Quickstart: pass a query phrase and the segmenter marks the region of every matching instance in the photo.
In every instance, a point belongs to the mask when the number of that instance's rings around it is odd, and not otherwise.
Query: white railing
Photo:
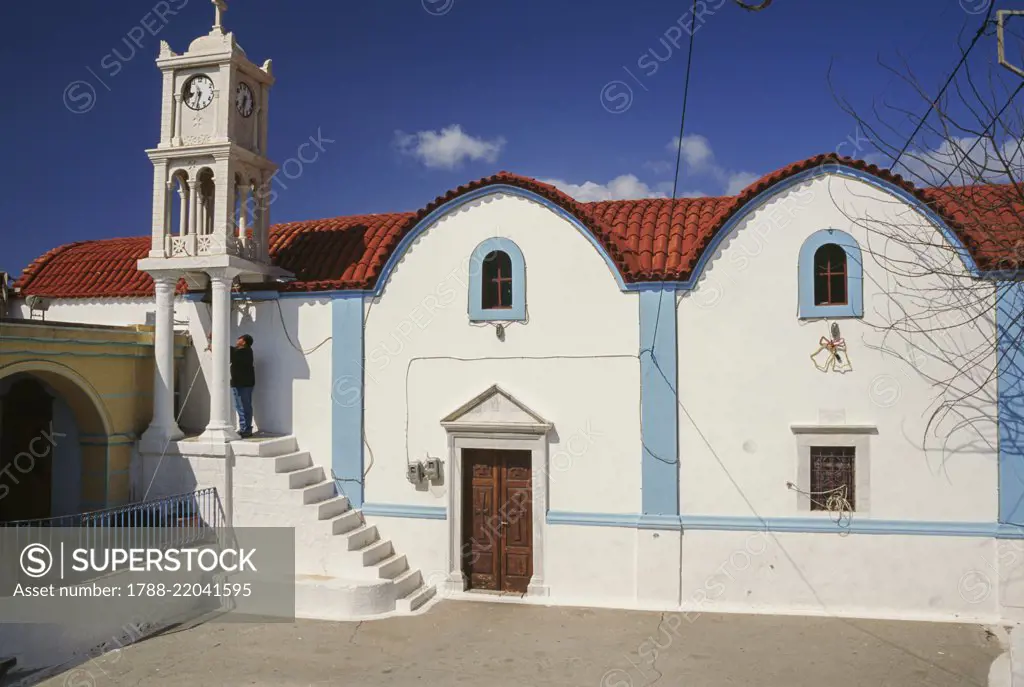
[[[228,236],[222,244],[219,236],[212,234],[190,235],[183,236],[171,236],[165,247],[165,254],[170,258],[229,254],[255,261],[262,260],[262,252],[260,243],[251,237],[244,241],[235,236]]]

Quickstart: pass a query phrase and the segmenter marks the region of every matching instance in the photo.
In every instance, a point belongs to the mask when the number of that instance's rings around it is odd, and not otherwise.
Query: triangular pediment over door
[[[542,434],[551,429],[552,424],[495,384],[441,420],[441,425],[449,430],[480,431],[497,431]]]

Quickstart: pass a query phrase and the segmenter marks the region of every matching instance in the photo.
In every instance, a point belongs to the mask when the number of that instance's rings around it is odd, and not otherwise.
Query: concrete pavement
[[[988,668],[1002,649],[996,636],[982,627],[969,625],[775,616],[696,615],[539,606],[465,601],[443,601],[422,615],[353,623],[298,621],[293,623],[227,624],[212,622],[155,637],[83,664],[43,683],[48,687],[96,687],[197,685],[309,687],[313,685],[400,687],[419,685],[638,687],[644,685],[699,687],[751,686],[780,687],[962,687],[987,685]]]

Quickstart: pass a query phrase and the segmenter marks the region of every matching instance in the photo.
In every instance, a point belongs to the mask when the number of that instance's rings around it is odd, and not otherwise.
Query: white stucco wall
[[[366,502],[444,507],[448,485],[417,488],[406,481],[406,462],[436,457],[449,461],[447,435],[440,420],[496,383],[554,426],[550,455],[571,442],[574,454],[550,469],[549,508],[558,510],[636,513],[640,503],[639,423],[638,296],[622,293],[601,255],[575,227],[544,206],[525,199],[495,193],[449,213],[420,235],[392,274],[381,297],[366,305],[365,376]],[[495,235],[513,240],[525,255],[528,322],[508,324],[503,342],[498,339],[494,326],[467,321],[469,256],[480,242]]]
[[[786,482],[799,483],[800,462],[792,424],[864,424],[877,426],[877,434],[867,435],[869,461],[857,465],[867,474],[868,489],[858,492],[853,519],[994,522],[998,506],[994,329],[990,316],[974,317],[992,306],[991,288],[960,279],[963,269],[937,230],[904,203],[861,182],[833,177],[802,184],[783,193],[751,214],[719,249],[696,289],[679,298],[680,502],[682,514],[777,517],[828,517],[823,513],[810,513]],[[682,538],[682,604],[700,609],[902,617],[991,618],[1000,615],[996,593],[974,593],[963,584],[996,555],[994,539],[959,537],[785,533],[781,534],[688,530]],[[827,321],[797,319],[799,247],[810,234],[825,228],[839,229],[855,237],[864,255],[864,319],[837,319],[854,370],[843,375],[816,369],[809,357],[829,333]],[[958,380],[944,398],[956,399],[967,390],[977,391],[926,430],[927,424],[943,395],[934,381]],[[975,308],[955,305],[970,288]],[[977,360],[964,371],[957,371],[970,356]]]
[[[326,298],[286,298],[279,301],[233,300],[232,345],[239,334],[248,333],[254,337],[254,355],[257,372],[257,386],[253,396],[256,429],[267,432],[298,435],[318,463],[330,466],[331,323],[330,300]],[[211,310],[208,304],[178,297],[175,301],[175,330],[189,334],[195,344],[187,350],[178,370],[179,401],[185,404],[180,410],[180,426],[193,433],[203,431],[209,416],[209,396],[207,381],[212,373],[212,354],[205,350],[206,336],[210,331]],[[121,299],[51,299],[45,320],[106,325],[151,324],[155,305],[152,298],[125,298]],[[29,311],[22,301],[13,308],[16,315],[28,317]]]
[[[681,512],[695,514],[755,515],[748,504],[761,516],[798,515],[798,496],[785,483],[798,481],[797,439],[791,424],[865,424],[877,426],[877,435],[870,435],[870,493],[856,496],[870,500],[869,512],[855,517],[945,521],[994,521],[997,514],[996,409],[994,327],[990,319],[975,319],[976,328],[962,324],[967,316],[953,304],[953,292],[966,284],[923,267],[929,259],[961,270],[940,235],[902,202],[861,182],[833,177],[806,183],[780,195],[748,217],[720,250],[696,289],[678,300],[679,352]],[[829,329],[823,320],[801,321],[797,316],[797,259],[805,238],[823,228],[837,228],[855,237],[864,253],[864,319],[838,319],[853,370],[845,374],[819,372],[809,358]],[[931,427],[924,449],[927,422],[941,393],[932,381],[955,377],[961,394],[983,380],[980,394],[956,404],[956,411]],[[886,239],[887,216],[904,231],[927,240],[911,251],[906,240]],[[903,311],[920,312],[923,304],[946,309],[942,320],[914,315],[900,322]],[[956,367],[971,355],[979,356],[968,377],[957,374]],[[974,293],[990,308],[990,289],[983,284]],[[915,274],[900,278],[896,270]],[[946,397],[956,398],[956,387]]]
[[[23,299],[16,299],[11,306],[12,315],[16,317],[75,323],[84,323],[115,326],[125,326],[138,324],[147,325],[147,313],[155,313],[155,303],[153,298],[108,298],[86,299],[53,298],[48,300],[48,309],[44,312],[31,312]],[[181,317],[176,308],[176,319]]]
[[[745,219],[718,250],[696,288],[678,298],[680,511],[684,516],[813,517],[786,483],[800,481],[798,440],[790,425],[873,425],[877,431],[868,435],[867,489],[858,492],[854,519],[990,523],[997,518],[995,335],[991,320],[953,302],[966,284],[949,267],[961,269],[936,230],[901,201],[860,182],[835,177],[801,184],[775,197]],[[382,296],[365,302],[365,501],[370,504],[446,507],[452,483],[448,440],[439,420],[495,383],[553,425],[547,455],[561,457],[547,468],[549,510],[633,516],[641,511],[639,296],[621,291],[600,254],[572,225],[537,202],[496,193],[448,213],[418,237],[391,275]],[[890,617],[991,619],[1003,613],[996,588],[1007,562],[990,538],[892,535],[778,534],[687,529],[682,534],[618,527],[543,524],[544,579],[554,603]],[[331,301],[327,298],[286,298],[237,309],[232,337],[248,331],[256,340],[256,425],[261,430],[293,434],[318,465],[331,466]],[[838,320],[854,370],[844,375],[819,372],[810,359],[828,323],[797,318],[797,262],[805,238],[823,228],[841,229],[856,238],[864,254],[864,318]],[[502,342],[491,325],[467,321],[468,257],[480,242],[495,235],[512,239],[526,256],[528,322],[508,324]],[[450,523],[440,520],[367,516],[426,579],[438,584],[447,577]],[[144,321],[150,301],[52,304],[47,319],[124,324]],[[181,376],[187,387],[199,365],[203,370],[181,422],[200,429],[206,421],[208,352],[191,351]],[[405,479],[407,461],[443,458],[446,483],[414,486]],[[204,341],[209,319],[208,306],[183,302],[175,310],[197,341]],[[203,486],[223,480],[217,464],[184,466]],[[938,402],[970,392],[970,397],[925,430]],[[972,285],[975,310],[991,305],[991,289]],[[958,379],[943,398],[934,382]],[[920,314],[937,301],[942,317]],[[955,371],[968,358],[975,360],[966,373]]]
[[[1001,615],[996,584],[998,563],[995,540],[982,538],[881,535],[700,531],[690,530],[683,535],[682,608],[698,612],[772,613],[990,622]]]

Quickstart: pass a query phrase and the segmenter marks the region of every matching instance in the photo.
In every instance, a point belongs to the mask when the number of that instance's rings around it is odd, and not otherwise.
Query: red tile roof
[[[351,216],[276,225],[270,231],[270,253],[273,263],[296,274],[296,280],[279,288],[290,291],[372,288],[396,246],[423,218],[442,205],[473,190],[497,184],[511,185],[537,193],[579,219],[606,249],[626,282],[687,280],[713,238],[733,216],[765,190],[793,176],[816,167],[841,165],[866,172],[899,186],[932,208],[961,239],[981,269],[1015,269],[1024,257],[1024,201],[1014,186],[981,186],[919,190],[896,174],[861,161],[832,155],[819,155],[790,165],[762,177],[735,196],[711,198],[653,199],[580,203],[553,186],[505,171],[453,189],[416,212]],[[79,298],[151,296],[153,292],[152,278],[136,269],[136,262],[148,254],[150,237],[82,241],[51,250],[33,262],[15,283],[22,293],[52,297]],[[187,285],[179,283],[179,291],[187,290]]]

